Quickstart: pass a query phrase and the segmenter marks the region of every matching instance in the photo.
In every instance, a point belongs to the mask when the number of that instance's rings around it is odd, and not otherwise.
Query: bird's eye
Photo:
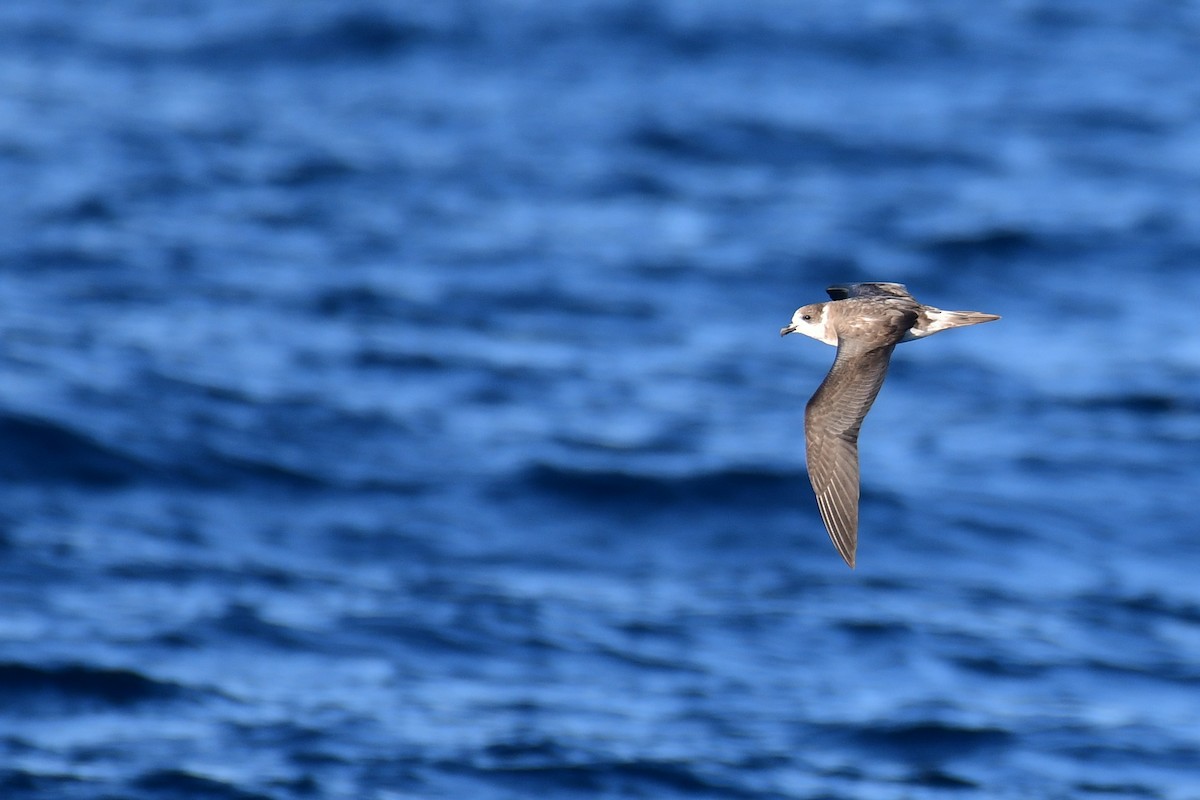
[[[802,320],[807,321],[811,321],[812,317],[810,314],[804,314],[806,315],[802,315]]]

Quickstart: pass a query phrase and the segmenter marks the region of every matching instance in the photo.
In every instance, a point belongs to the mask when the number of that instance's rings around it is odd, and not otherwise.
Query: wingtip
[[[844,537],[837,537],[833,536],[833,532],[827,526],[827,531],[829,531],[836,551],[842,558],[849,568],[855,569],[856,565],[856,555],[857,551],[856,532],[853,539],[846,541]]]

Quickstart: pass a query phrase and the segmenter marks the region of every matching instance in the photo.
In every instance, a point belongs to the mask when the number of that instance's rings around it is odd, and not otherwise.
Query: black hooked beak
[[[790,324],[780,329],[780,335],[781,337],[796,331],[796,328],[794,324]]]

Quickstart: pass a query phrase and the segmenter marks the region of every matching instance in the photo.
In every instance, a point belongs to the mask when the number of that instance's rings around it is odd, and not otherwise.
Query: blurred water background
[[[1200,3],[628,0],[291,3],[283,0],[10,0],[0,10],[0,796],[10,799],[735,798],[1200,798],[1200,468]],[[821,300],[829,282],[899,280],[930,305],[1003,314],[1003,321],[902,347],[862,437],[864,493],[858,570],[846,570],[824,534],[803,469],[802,408],[832,360],[833,348],[777,332],[798,305]]]

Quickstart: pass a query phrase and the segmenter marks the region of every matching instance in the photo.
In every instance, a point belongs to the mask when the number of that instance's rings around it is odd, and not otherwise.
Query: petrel
[[[898,343],[916,340],[948,329],[998,320],[998,315],[967,311],[947,311],[921,304],[899,283],[865,282],[832,285],[826,289],[832,301],[806,305],[796,310],[789,325],[781,329],[781,336],[798,332],[838,348],[832,367],[806,406],[805,419],[806,456],[809,475],[824,524],[838,552],[852,569],[855,565],[858,523],[859,485],[858,439],[860,428],[885,379],[892,351]]]

